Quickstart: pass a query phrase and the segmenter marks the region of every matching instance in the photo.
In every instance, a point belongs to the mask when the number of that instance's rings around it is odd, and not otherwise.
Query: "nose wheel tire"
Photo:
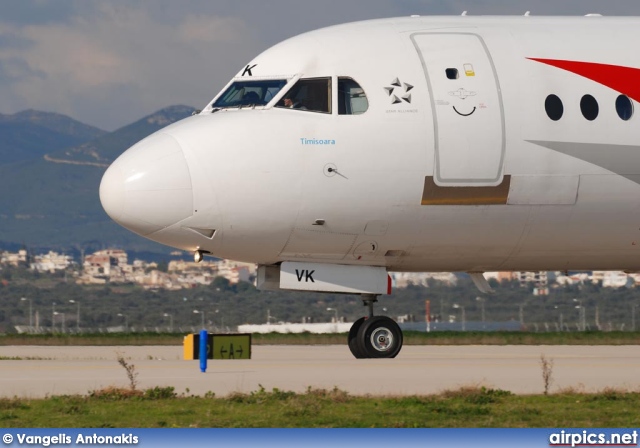
[[[357,338],[358,332],[360,328],[365,321],[365,317],[361,317],[361,318],[355,321],[352,326],[349,332],[348,339],[348,346],[351,352],[355,358],[359,359],[366,358],[365,354],[361,352],[357,342]]]
[[[395,358],[402,348],[403,340],[402,332],[396,322],[390,318],[385,316],[375,316],[367,319],[362,322],[359,328],[355,339],[357,344],[357,351],[351,350],[354,355],[358,359],[357,353],[362,354],[366,358]]]

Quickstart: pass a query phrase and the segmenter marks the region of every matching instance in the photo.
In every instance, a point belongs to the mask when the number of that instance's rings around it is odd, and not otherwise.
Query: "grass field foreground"
[[[220,398],[211,393],[201,397],[179,395],[170,387],[148,389],[144,391],[112,388],[91,392],[85,396],[56,396],[43,399],[0,399],[0,426],[7,427],[96,427],[100,428],[139,427],[395,427],[403,428],[420,427],[636,427],[640,425],[640,393],[610,389],[595,393],[582,393],[570,390],[548,395],[515,395],[508,391],[471,386],[427,396],[383,397],[350,396],[345,391],[309,389],[301,394],[275,389],[269,392],[263,389],[247,394],[234,394]]]

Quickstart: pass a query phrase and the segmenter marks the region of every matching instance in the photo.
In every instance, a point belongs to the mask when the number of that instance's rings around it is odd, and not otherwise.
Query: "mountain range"
[[[10,115],[0,114],[0,165],[40,157],[49,152],[76,145],[99,137],[108,133],[100,129],[82,123],[64,115],[53,113],[29,110]]]
[[[165,108],[112,132],[104,131],[59,114],[29,110],[12,115],[0,115],[0,192],[0,248],[9,249],[25,246],[35,252],[50,249],[68,252],[90,251],[108,247],[119,247],[135,253],[142,253],[152,259],[169,253],[170,249],[136,235],[114,223],[103,210],[99,200],[98,190],[102,175],[111,161],[139,140],[169,124],[189,116],[195,108],[180,105]]]

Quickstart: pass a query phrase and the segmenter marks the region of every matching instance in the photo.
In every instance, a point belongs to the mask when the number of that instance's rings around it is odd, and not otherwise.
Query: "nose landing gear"
[[[363,295],[362,299],[364,303],[369,309],[369,316],[358,319],[351,327],[348,337],[348,345],[350,350],[354,357],[359,359],[366,358],[394,358],[400,352],[403,342],[403,334],[397,323],[387,316],[373,316],[373,303],[377,301],[376,295]]]
[[[196,263],[200,263],[203,259],[205,254],[209,254],[211,252],[199,249],[194,252],[194,260]]]

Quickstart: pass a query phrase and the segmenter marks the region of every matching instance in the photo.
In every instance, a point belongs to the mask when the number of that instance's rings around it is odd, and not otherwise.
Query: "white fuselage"
[[[381,20],[336,26],[292,38],[260,54],[232,80],[287,79],[287,85],[265,106],[230,108],[212,112],[211,104],[198,114],[164,128],[126,151],[108,170],[101,185],[101,201],[112,219],[147,238],[185,250],[203,250],[219,257],[269,265],[287,261],[380,266],[399,271],[595,270],[640,270],[640,115],[622,119],[615,104],[621,94],[635,107],[638,94],[630,87],[601,81],[609,67],[640,68],[640,53],[635,51],[640,18],[426,17]],[[288,89],[300,79],[331,77],[331,113],[274,107]],[[340,115],[336,109],[338,77],[351,77],[363,88],[369,108],[361,115]],[[552,94],[562,102],[561,118],[551,119],[544,105]],[[587,75],[566,69],[566,61],[596,64]],[[584,118],[594,111],[587,94],[598,103],[596,119]],[[558,105],[548,104],[553,115]]]

